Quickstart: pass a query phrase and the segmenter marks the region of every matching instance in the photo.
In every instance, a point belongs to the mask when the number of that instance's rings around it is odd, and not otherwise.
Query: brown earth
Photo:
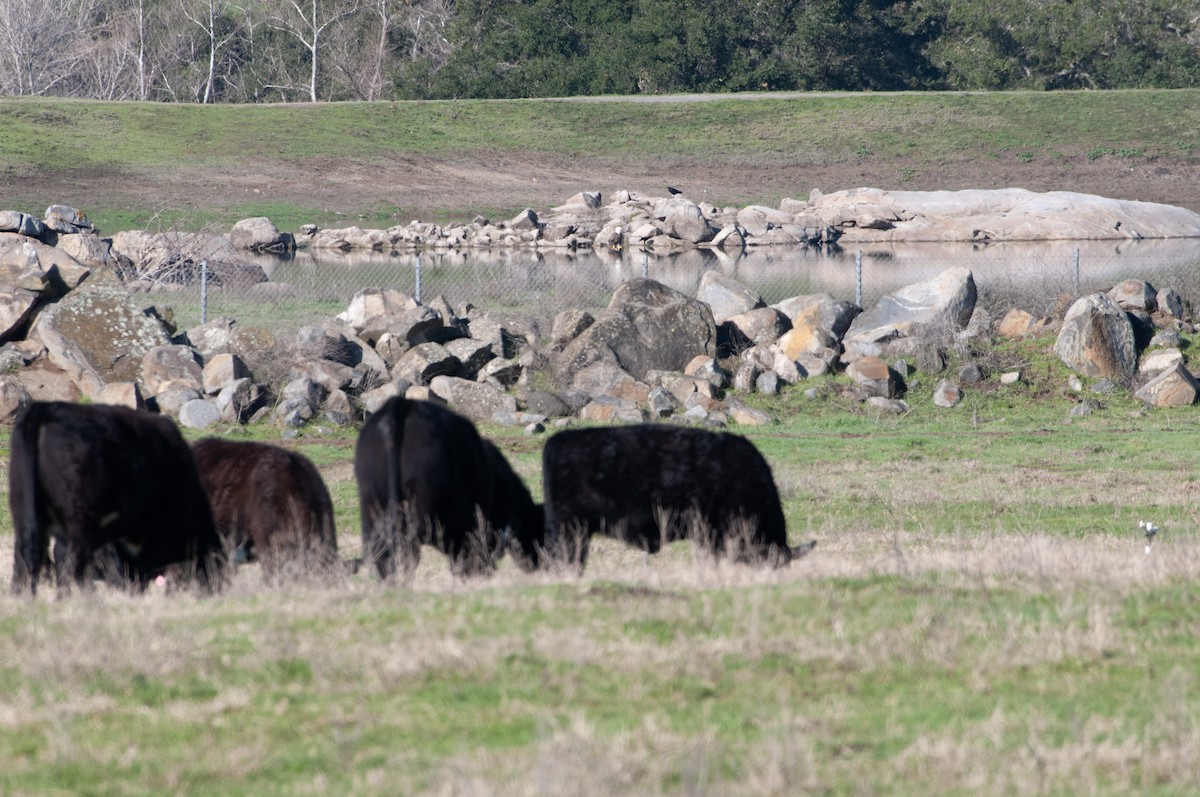
[[[776,204],[783,197],[805,198],[812,187],[827,192],[865,186],[896,190],[923,190],[1019,187],[1037,191],[1064,190],[1182,206],[1200,213],[1200,163],[1193,159],[1152,158],[1133,161],[1110,156],[1089,160],[1084,155],[1029,163],[993,158],[945,163],[852,161],[826,164],[779,166],[771,163],[631,162],[607,163],[504,152],[493,161],[409,159],[387,162],[331,162],[292,164],[264,157],[225,172],[179,168],[130,174],[95,169],[69,173],[13,168],[4,170],[5,193],[29,198],[36,203],[63,203],[86,209],[104,207],[136,212],[221,211],[277,203],[312,209],[320,223],[382,209],[403,223],[414,219],[469,219],[478,213],[505,215],[529,206],[537,210],[555,206],[581,190],[599,190],[606,196],[623,188],[661,197],[668,184],[682,188],[690,198],[719,205]]]

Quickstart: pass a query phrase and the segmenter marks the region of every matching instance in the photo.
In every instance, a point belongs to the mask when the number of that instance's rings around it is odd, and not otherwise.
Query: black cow
[[[434,546],[448,555],[453,573],[464,576],[491,572],[507,546],[513,550],[521,566],[529,570],[537,566],[542,532],[542,513],[501,453],[481,438],[472,422],[437,403],[392,398],[363,425],[356,447],[355,472],[359,489],[364,559],[374,562],[382,579],[394,575],[399,564],[409,575],[418,563],[421,543]]]
[[[116,563],[127,578],[142,587],[174,562],[193,569],[202,583],[212,585],[223,566],[221,543],[189,448],[170,419],[121,407],[48,402],[31,404],[13,426],[9,472],[10,506],[16,536],[12,588],[14,592],[35,592],[40,572],[47,563],[50,538],[62,542],[64,569],[78,583],[83,585],[98,550],[107,563]]]
[[[752,443],[737,435],[684,427],[647,424],[608,428],[595,428],[561,431],[548,440],[543,451],[543,482],[548,560],[585,566],[591,534],[598,533],[618,538],[651,554],[659,551],[663,543],[691,537],[715,556],[729,555],[732,559],[781,565],[807,554],[815,542],[793,548],[787,546],[785,520],[770,467]]]
[[[338,563],[336,531],[330,494],[316,467],[304,455],[265,443],[205,438],[193,444],[193,453],[202,483],[210,501],[217,530],[228,550],[235,550],[248,561],[260,560],[266,580],[273,580],[283,565],[330,576]]]

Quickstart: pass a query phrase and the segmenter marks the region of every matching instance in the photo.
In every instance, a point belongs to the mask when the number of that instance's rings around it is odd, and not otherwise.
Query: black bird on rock
[[[683,193],[683,191],[675,187],[668,185],[667,190],[672,196],[679,195]]]

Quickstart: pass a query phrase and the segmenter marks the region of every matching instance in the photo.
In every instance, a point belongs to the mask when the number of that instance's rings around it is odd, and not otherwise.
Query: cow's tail
[[[791,560],[799,559],[810,553],[817,546],[817,541],[814,539],[800,545],[796,546],[790,548],[790,556]]]
[[[35,414],[37,410],[32,405],[18,419],[14,427],[10,447],[10,498],[13,517],[15,540],[13,577],[11,586],[13,593],[35,592],[38,574],[41,568],[45,542],[41,538],[37,514],[38,444],[40,425]]]

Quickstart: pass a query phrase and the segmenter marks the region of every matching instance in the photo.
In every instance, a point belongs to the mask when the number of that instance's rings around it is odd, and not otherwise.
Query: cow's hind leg
[[[27,591],[31,594],[35,594],[37,581],[44,562],[48,556],[48,541],[35,529],[17,530],[14,552],[13,575],[11,589],[14,594],[21,594]]]

